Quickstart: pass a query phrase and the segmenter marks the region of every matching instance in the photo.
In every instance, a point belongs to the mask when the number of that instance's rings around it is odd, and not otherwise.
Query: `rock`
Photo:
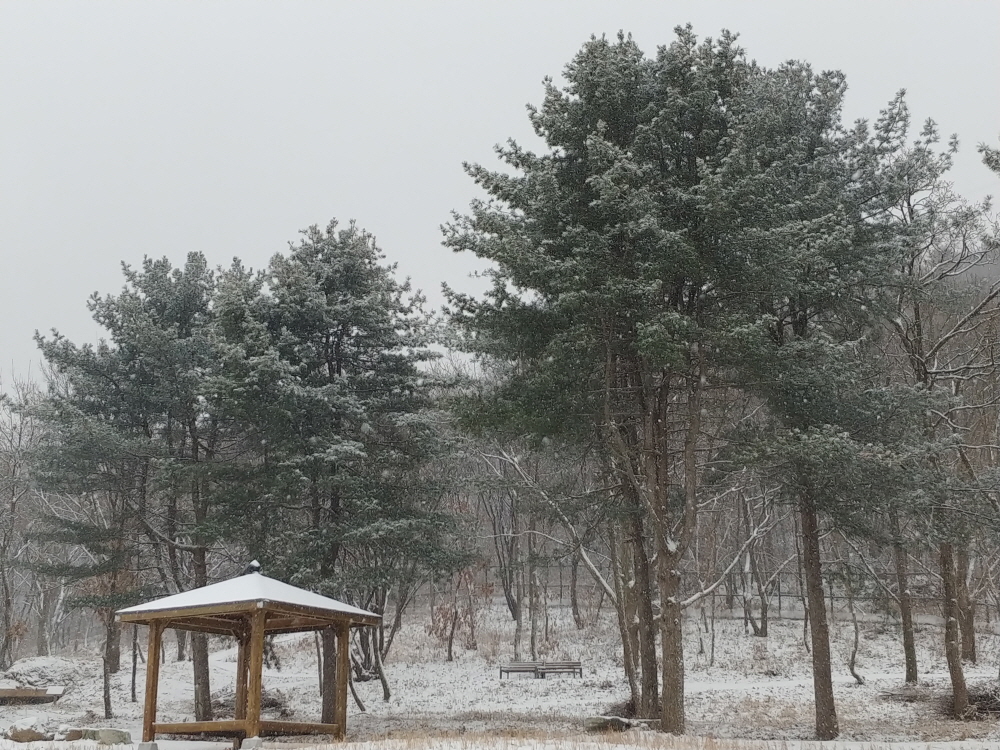
[[[594,716],[585,719],[585,730],[589,732],[616,731],[622,732],[627,730],[636,729],[645,729],[656,728],[659,724],[659,720],[655,719],[631,719],[615,716]]]
[[[62,728],[56,733],[55,740],[72,741],[77,741],[83,739],[83,731],[78,728]]]
[[[53,739],[53,735],[44,733],[32,728],[23,728],[13,727],[8,732],[8,736],[10,740],[20,743],[42,741],[48,741]]]
[[[129,732],[123,730],[108,728],[98,729],[98,743],[102,745],[107,745],[132,744],[131,736]]]
[[[585,723],[585,730],[589,732],[610,731],[624,731],[632,726],[630,721],[621,717],[613,716],[596,716],[586,718]]]
[[[53,739],[53,735],[47,732],[41,720],[37,717],[26,717],[12,724],[6,734],[10,740],[21,743],[25,742],[48,741]]]
[[[103,745],[132,744],[131,736],[129,732],[122,730],[110,728],[106,728],[90,729],[81,729],[81,737],[78,739],[90,740],[94,740]]]

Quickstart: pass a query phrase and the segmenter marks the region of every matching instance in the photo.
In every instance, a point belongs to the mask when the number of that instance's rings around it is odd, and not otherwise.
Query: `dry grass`
[[[267,741],[264,750],[810,750],[945,750],[942,741],[897,743],[844,741],[825,742],[790,740],[750,740],[717,738],[709,736],[675,736],[646,731],[581,735],[577,733],[554,734],[549,731],[522,728],[503,732],[419,732],[415,730],[398,733],[391,737],[362,742],[328,743],[320,744],[299,742]],[[90,741],[32,743],[25,745],[0,739],[0,750],[125,750],[134,746],[100,746]],[[969,738],[958,738],[947,745],[950,750],[988,750],[997,747],[996,743]],[[212,743],[220,750],[227,750],[228,743]],[[199,747],[205,747],[207,743],[197,743]]]
[[[707,737],[680,737],[649,732],[633,732],[592,735],[566,735],[556,736],[525,731],[498,736],[493,734],[476,734],[419,736],[334,745],[318,745],[302,746],[300,750],[737,750],[902,750],[942,750],[940,744],[907,743],[829,742],[769,740],[742,740]],[[996,746],[989,743],[971,742],[953,746],[953,750],[983,750]]]

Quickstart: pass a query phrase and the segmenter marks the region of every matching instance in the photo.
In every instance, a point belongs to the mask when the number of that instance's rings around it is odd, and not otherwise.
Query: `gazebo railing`
[[[153,730],[156,735],[168,734],[173,735],[190,735],[197,734],[246,737],[250,729],[250,721],[238,719],[196,722],[153,723]],[[268,720],[259,721],[259,736],[303,735],[310,734],[328,734],[336,736],[340,735],[340,724]]]

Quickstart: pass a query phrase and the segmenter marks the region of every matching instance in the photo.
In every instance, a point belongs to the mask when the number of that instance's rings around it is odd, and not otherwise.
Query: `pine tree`
[[[888,165],[902,142],[901,98],[893,102],[870,134],[863,121],[850,132],[840,126],[840,107],[846,84],[839,73],[814,74],[807,66],[791,62],[760,82],[752,97],[770,106],[745,110],[746,122],[738,129],[726,167],[711,178],[707,192],[715,209],[712,216],[730,253],[734,296],[758,309],[746,308],[749,322],[733,343],[747,387],[765,399],[773,430],[766,439],[800,519],[813,661],[817,736],[832,740],[839,732],[833,694],[820,542],[824,518],[843,529],[862,530],[876,515],[888,513],[903,487],[913,487],[897,469],[904,464],[916,472],[911,456],[920,450],[919,416],[926,407],[923,396],[906,387],[885,387],[889,371],[880,365],[878,312],[886,310],[896,289],[903,257],[898,227],[886,219],[897,193]]]
[[[229,533],[241,531],[259,547],[255,553],[272,573],[305,587],[380,611],[391,586],[416,568],[426,572],[451,569],[461,557],[450,535],[451,521],[441,507],[442,489],[425,468],[442,444],[430,400],[432,381],[419,367],[431,357],[420,297],[394,278],[394,266],[386,266],[372,236],[352,224],[341,230],[334,221],[325,228],[311,227],[286,255],[276,255],[263,277],[257,278],[237,264],[221,276],[216,310],[222,337],[222,373],[212,389],[219,416],[242,424],[241,439],[256,460],[239,462],[219,477],[227,486]],[[333,666],[331,638],[326,642],[324,663]]]
[[[466,169],[492,200],[473,204],[471,217],[458,217],[448,226],[446,243],[455,250],[469,250],[496,263],[493,288],[483,302],[452,294],[457,320],[472,333],[470,349],[514,363],[507,387],[499,393],[492,412],[538,434],[598,432],[627,517],[638,605],[641,715],[661,714],[664,731],[684,731],[679,568],[695,528],[707,385],[717,374],[713,343],[725,318],[717,293],[721,259],[715,239],[704,220],[701,189],[704,176],[723,165],[734,101],[759,71],[745,61],[731,34],[699,44],[690,28],[678,28],[676,41],[648,60],[630,38],[592,39],[565,69],[566,90],[547,82],[544,105],[529,112],[535,131],[547,141],[548,153],[535,155],[510,142],[498,154],[517,174],[491,172],[475,164]],[[659,704],[655,625],[651,606],[657,576],[661,603],[663,702]],[[657,555],[659,571],[650,569],[651,552]]]
[[[69,494],[101,493],[128,529],[120,529],[124,539],[144,536],[156,551],[165,589],[176,590],[207,585],[212,497],[211,466],[217,461],[222,436],[218,420],[208,411],[205,384],[217,360],[213,342],[211,305],[214,279],[202,255],[191,253],[183,268],[173,268],[169,261],[145,259],[140,271],[124,266],[126,285],[119,295],[93,296],[88,305],[95,319],[108,333],[109,339],[97,345],[78,346],[55,333],[52,338],[36,337],[54,375],[46,404],[39,414],[48,422],[52,440],[40,475],[47,484]],[[207,640],[203,635],[192,638],[195,675],[195,713],[199,720],[211,719]],[[69,542],[68,530],[62,530],[63,541]],[[136,555],[134,543],[127,554]]]

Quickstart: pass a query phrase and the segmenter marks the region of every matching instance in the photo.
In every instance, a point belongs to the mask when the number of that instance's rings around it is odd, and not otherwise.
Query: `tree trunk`
[[[539,623],[539,596],[534,545],[529,541],[528,578],[529,628],[529,639],[531,659],[537,662],[539,651],[538,647]],[[532,523],[532,530],[535,530]]]
[[[736,584],[737,576],[735,567],[726,574],[725,595],[725,608],[731,612],[735,607],[735,599],[737,588]]]
[[[711,596],[711,616],[710,620],[711,632],[709,662],[709,667],[714,667],[716,639],[716,597],[714,593]]]
[[[107,615],[111,620],[106,629],[106,635],[105,660],[109,673],[114,674],[120,672],[121,658],[121,629],[115,620],[113,612],[109,611]]]
[[[516,495],[510,495],[505,498],[510,501],[508,506],[502,498],[498,503],[499,507],[491,511],[487,503],[487,513],[491,518],[494,548],[498,565],[498,573],[507,606],[513,620],[519,620],[521,601],[517,591],[517,580],[520,573],[521,556],[520,549],[520,517],[518,501]],[[509,508],[509,527],[504,524],[504,507]]]
[[[195,717],[197,721],[213,721],[211,699],[208,642],[207,634],[202,633],[194,633],[191,637],[191,647],[193,664],[194,682]],[[193,550],[192,557],[195,587],[202,587],[208,585],[206,550],[203,546]]]
[[[847,601],[853,628],[853,640],[851,653],[849,658],[848,667],[851,674],[859,685],[864,685],[867,681],[856,669],[860,640],[860,633],[859,624],[854,603],[854,593],[853,586],[848,575],[845,584]]]
[[[366,680],[375,674],[374,655],[378,649],[377,639],[372,637],[373,629],[365,628],[356,629],[358,649],[360,653],[352,658],[355,674],[360,678],[363,674]],[[457,613],[457,597],[453,597],[453,612]],[[370,611],[375,611],[373,607]]]
[[[680,586],[681,580],[678,555],[670,554],[662,543],[659,550],[659,581],[661,604],[662,680],[661,731],[679,735],[685,733],[683,636],[682,625],[682,612],[680,602]]]
[[[765,638],[768,636],[769,599],[766,591],[762,588],[759,593],[761,611],[760,614],[760,627],[758,635]]]
[[[5,547],[0,549],[0,671],[7,670],[14,661],[13,632],[13,622],[14,610],[12,588],[10,583],[6,559],[7,551]]]
[[[580,559],[579,553],[575,553],[572,558],[570,582],[570,594],[571,610],[577,631],[584,629],[585,623],[579,606],[578,589],[578,570]]]
[[[191,637],[191,642],[193,662],[194,682],[195,712],[196,721],[212,721],[212,710],[210,692],[208,641],[207,635],[203,633],[194,633]]]
[[[834,740],[839,734],[838,722],[832,684],[832,672],[829,637],[823,588],[818,521],[818,515],[810,499],[802,495],[800,502],[801,531],[803,547],[803,568],[810,621],[811,649],[813,672],[816,727],[817,738],[821,740]]]
[[[760,611],[759,626],[757,629],[756,635],[764,638],[768,637],[769,591],[761,570],[759,561],[752,545],[748,552],[750,559],[751,575],[756,587],[760,604]]]
[[[317,671],[319,695],[323,699],[324,689],[324,662],[321,647],[319,631],[314,631],[314,640],[317,662]]]
[[[131,690],[131,702],[137,703],[137,678],[138,656],[138,625],[133,623],[132,627],[131,658],[131,680],[130,684]]]
[[[752,596],[747,579],[749,575],[748,569],[750,567],[748,554],[747,561],[739,577],[740,582],[741,596],[743,610],[744,632],[748,632],[748,628],[753,631],[753,636],[761,636],[760,628],[752,613]]]
[[[111,679],[110,666],[106,653],[102,661],[102,674],[104,718],[109,719],[113,718],[112,704],[110,684]]]
[[[377,647],[373,651],[375,662],[375,666],[377,674],[383,689],[383,702],[389,702],[391,697],[390,687],[385,673],[381,655],[382,651],[381,649]]]
[[[744,567],[744,602],[745,618],[752,628],[756,637],[768,637],[768,602],[767,587],[762,575],[756,550],[757,544],[753,543],[747,549],[746,565]],[[748,591],[745,576],[749,572],[750,580],[756,589],[760,604],[760,617],[759,624],[754,619],[752,613],[752,598]],[[752,512],[748,501],[744,498],[740,505],[743,517],[745,533],[748,539],[753,533]]]
[[[113,719],[111,692],[110,685],[113,659],[120,658],[120,625],[115,621],[113,611],[107,610],[103,613],[107,619],[105,625],[105,645],[102,663],[104,719]]]
[[[525,609],[524,603],[525,595],[525,589],[523,579],[523,571],[519,570],[515,573],[516,579],[514,585],[516,601],[517,601],[515,621],[514,640],[513,645],[514,661],[522,661],[523,624]]]
[[[640,680],[641,693],[637,713],[640,718],[654,718],[660,710],[659,699],[656,650],[656,628],[652,609],[651,572],[647,553],[645,547],[643,521],[638,509],[632,516],[631,533],[627,540],[631,547],[634,570],[634,583],[633,592],[638,624],[638,654],[641,673]]]
[[[905,683],[910,684],[916,684],[918,680],[918,673],[913,624],[912,601],[908,585],[908,554],[899,537],[898,522],[893,518],[896,536],[894,544],[894,555],[899,607],[900,612],[905,663]]]
[[[973,664],[977,662],[976,640],[974,626],[974,606],[969,593],[970,560],[967,546],[963,544],[955,548],[956,576],[956,588],[959,624],[961,633],[961,649],[962,659]]]
[[[447,644],[447,662],[453,662],[453,648],[455,632],[456,632],[459,615],[457,601],[453,609],[451,621],[449,628],[449,632]]]
[[[642,699],[637,677],[636,645],[630,633],[630,625],[632,618],[631,599],[623,578],[623,570],[629,566],[628,562],[621,559],[620,555],[625,554],[628,547],[619,544],[617,540],[618,532],[613,527],[609,534],[611,564],[616,596],[616,610],[623,653],[623,665],[626,679],[630,689],[630,701],[633,708],[638,707]]]
[[[55,598],[55,588],[51,586],[42,587],[40,605],[38,614],[36,640],[36,652],[37,656],[50,656],[50,651],[49,634],[48,630],[52,614],[52,610]]]
[[[949,543],[941,543],[939,550],[939,559],[942,579],[943,599],[943,610],[945,622],[945,652],[953,691],[952,714],[957,719],[965,718],[969,704],[968,692],[964,676],[961,655],[959,620],[960,615],[957,598],[957,587],[953,545]]]
[[[809,643],[809,603],[806,591],[805,578],[803,568],[803,556],[800,546],[800,541],[802,537],[798,516],[794,516],[794,521],[795,531],[794,535],[796,551],[796,564],[798,591],[802,603],[803,611],[803,629],[802,633],[803,643],[807,653],[811,653],[811,649]]]
[[[187,631],[181,630],[176,630],[176,661],[181,662],[185,661],[187,657],[187,642],[188,638]]]

